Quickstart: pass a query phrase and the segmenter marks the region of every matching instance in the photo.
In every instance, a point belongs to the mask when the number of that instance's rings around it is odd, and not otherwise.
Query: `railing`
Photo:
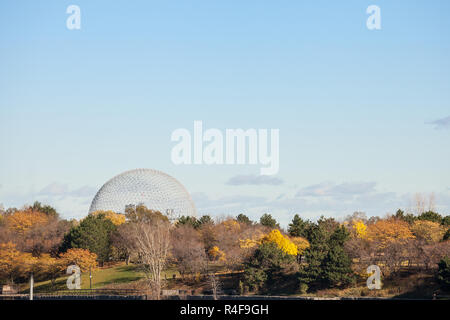
[[[44,296],[100,296],[98,295],[107,296],[126,296],[143,295],[147,294],[144,292],[139,290],[129,289],[76,289],[70,290],[63,290],[41,291],[35,292],[34,295],[39,296],[39,295]]]

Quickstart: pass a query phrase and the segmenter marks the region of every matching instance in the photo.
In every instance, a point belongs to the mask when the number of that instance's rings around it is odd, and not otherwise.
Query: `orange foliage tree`
[[[26,277],[29,272],[31,272],[37,261],[30,253],[24,253],[17,250],[15,244],[9,242],[0,244],[0,279],[13,283],[16,278],[22,277]]]
[[[390,219],[379,220],[373,224],[369,224],[367,228],[367,239],[378,243],[380,247],[384,247],[390,243],[398,241],[402,241],[416,238],[411,231],[408,223],[402,220],[393,218],[388,218]]]
[[[22,234],[26,232],[35,226],[40,225],[46,224],[48,221],[48,216],[44,213],[37,211],[33,211],[30,207],[28,209],[17,211],[10,215],[6,216],[6,223],[8,227],[18,233]]]
[[[93,253],[86,249],[74,248],[69,250],[60,256],[62,260],[65,267],[73,264],[77,265],[81,270],[83,272],[87,271],[91,268],[95,268],[97,265],[97,254]]]
[[[116,213],[112,211],[103,211],[99,210],[101,211],[96,211],[90,214],[95,215],[104,215],[106,219],[109,219],[114,225],[118,226],[126,222],[126,218],[124,214]]]

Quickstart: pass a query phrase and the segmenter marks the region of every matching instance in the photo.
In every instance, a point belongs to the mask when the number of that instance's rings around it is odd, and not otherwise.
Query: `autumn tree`
[[[386,219],[380,220],[375,223],[369,224],[367,230],[367,237],[370,241],[374,241],[378,243],[380,247],[384,247],[390,243],[394,241],[405,241],[410,239],[414,239],[414,236],[410,229],[409,224],[405,221],[393,218]]]
[[[63,263],[63,266],[76,265],[79,267],[82,272],[86,272],[93,268],[97,267],[97,260],[98,258],[96,254],[86,249],[77,248],[68,249],[68,250],[60,256]]]
[[[6,243],[0,243],[0,279],[12,283],[18,278],[27,277],[29,273],[37,261],[30,253],[24,253],[16,249],[16,245],[10,242]]]
[[[423,240],[428,243],[432,243],[437,242],[442,240],[446,230],[442,225],[437,222],[435,222],[428,220],[416,220],[411,227],[411,230],[415,237],[420,240]]]
[[[38,225],[43,225],[47,223],[49,218],[46,214],[38,211],[34,211],[31,207],[26,209],[17,211],[12,214],[6,216],[6,223],[9,228],[19,234],[23,234],[32,228]]]
[[[168,217],[162,213],[158,211],[147,208],[144,204],[139,204],[135,206],[131,205],[126,206],[125,213],[126,218],[130,222],[145,222],[152,223],[158,221],[164,221],[169,222]]]
[[[106,219],[110,220],[115,226],[118,226],[126,222],[126,218],[124,214],[116,213],[115,212],[110,210],[108,211],[103,211],[99,210],[91,213],[90,214],[95,216],[99,215],[103,215]]]
[[[278,248],[286,254],[288,255],[295,256],[298,254],[298,249],[296,245],[287,237],[283,236],[279,230],[275,229],[274,229],[267,235],[262,239],[262,242],[272,242],[276,244]]]
[[[65,260],[53,257],[49,254],[43,253],[39,258],[37,262],[38,266],[38,276],[46,280],[50,278],[53,289],[55,286],[55,282],[57,277],[61,275],[65,270],[67,266]]]

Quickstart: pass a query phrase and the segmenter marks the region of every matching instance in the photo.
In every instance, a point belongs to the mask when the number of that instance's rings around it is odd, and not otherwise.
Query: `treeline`
[[[242,293],[270,293],[274,290],[307,293],[323,288],[345,288],[367,278],[366,270],[369,265],[376,264],[381,268],[384,277],[391,276],[405,268],[435,273],[444,287],[448,285],[450,247],[449,234],[450,217],[431,211],[424,212],[419,215],[406,214],[400,210],[393,216],[366,218],[364,214],[356,213],[348,217],[343,221],[322,217],[315,222],[303,219],[296,214],[285,231],[270,214],[265,214],[257,221],[251,221],[245,214],[221,219],[213,219],[207,215],[200,217],[181,217],[175,221],[169,221],[165,215],[141,205],[126,207],[123,214],[109,211],[92,213],[80,221],[68,221],[61,219],[53,208],[36,203],[32,206],[21,209],[9,209],[0,213],[0,282],[26,282],[30,272],[43,279],[54,279],[63,273],[69,264],[78,264],[83,271],[115,261],[138,264],[148,280],[150,290],[158,297],[163,282],[162,273],[169,266],[174,266],[186,282],[211,273],[211,267],[216,266],[242,274],[237,289]],[[282,288],[286,284],[294,287]]]

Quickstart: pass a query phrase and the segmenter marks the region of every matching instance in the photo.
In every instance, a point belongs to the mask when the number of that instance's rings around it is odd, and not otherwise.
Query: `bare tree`
[[[419,215],[425,212],[425,197],[420,193],[416,193],[414,196],[414,198],[416,214]]]
[[[213,299],[216,300],[218,299],[218,295],[220,294],[221,290],[221,285],[220,281],[216,275],[211,273],[210,278],[209,278],[213,296]]]
[[[162,283],[162,279],[161,275],[166,265],[170,247],[170,223],[159,220],[151,223],[142,221],[132,223],[132,231],[131,238],[135,248],[139,256],[139,263],[150,284],[150,288],[156,299],[160,298]]]
[[[181,226],[172,230],[171,234],[172,244],[172,256],[174,259],[180,273],[183,277],[188,274],[193,274],[205,271],[207,266],[207,258],[204,247],[201,241],[200,236],[196,230],[189,226]]]

